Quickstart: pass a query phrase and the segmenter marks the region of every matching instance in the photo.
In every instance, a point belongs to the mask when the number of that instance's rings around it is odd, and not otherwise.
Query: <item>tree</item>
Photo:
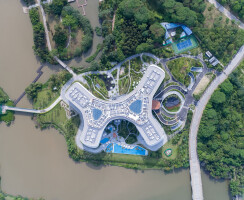
[[[28,98],[32,100],[35,100],[37,97],[38,91],[40,91],[42,87],[42,84],[40,83],[33,83],[25,89],[25,91],[27,95]]]
[[[148,52],[152,52],[151,51],[153,47],[153,45],[146,43],[141,43],[141,44],[137,46],[136,51],[136,53]]]
[[[78,27],[78,21],[74,16],[70,15],[66,15],[63,19],[63,20],[62,22],[64,26],[69,27],[73,30],[76,30]]]
[[[53,3],[49,5],[49,6],[51,13],[55,14],[56,15],[60,16],[63,8],[68,3],[67,0],[54,0],[51,2]]]
[[[165,34],[165,30],[159,23],[155,23],[151,25],[149,29],[150,30],[152,35],[152,39],[156,42],[161,43],[163,42],[163,39]]]
[[[224,80],[224,84],[223,82],[220,87],[223,92],[228,95],[232,93],[233,89],[233,85],[232,84],[229,80],[228,78],[225,82]]]
[[[135,20],[138,24],[145,23],[146,23],[153,19],[153,14],[141,0],[123,0],[119,5],[119,11],[123,16],[129,20],[134,18]]]
[[[219,91],[214,92],[214,93],[211,98],[211,100],[213,103],[220,104],[225,102],[226,100],[226,98],[225,93],[222,92],[218,90]]]
[[[53,37],[53,39],[55,42],[56,46],[57,46],[59,51],[62,51],[65,47],[67,42],[68,36],[67,31],[64,29],[59,25],[55,27],[55,33]]]

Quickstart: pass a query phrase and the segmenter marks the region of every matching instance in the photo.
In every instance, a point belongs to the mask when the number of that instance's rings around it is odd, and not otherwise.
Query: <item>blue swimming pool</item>
[[[131,111],[137,114],[141,113],[142,107],[142,100],[137,100],[132,103],[131,104],[129,107]]]
[[[100,143],[103,144],[109,141],[109,138],[105,138],[101,140]]]
[[[94,120],[98,120],[101,116],[102,115],[102,111],[98,109],[95,108],[93,109],[92,110]]]
[[[121,146],[117,144],[110,144],[109,144],[106,149],[106,152],[110,152],[114,153],[125,154],[136,155],[140,155],[144,156],[148,155],[148,151],[145,149],[139,146],[135,146],[133,149],[129,149]],[[113,146],[111,147],[110,145],[111,145]]]
[[[112,152],[113,152],[113,143],[112,143],[107,146],[105,151],[109,153]]]

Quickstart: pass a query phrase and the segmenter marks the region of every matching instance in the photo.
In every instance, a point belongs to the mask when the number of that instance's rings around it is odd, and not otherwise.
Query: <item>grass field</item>
[[[37,116],[37,122],[42,125],[49,124],[53,124],[60,128],[62,131],[66,131],[65,124],[66,124],[68,120],[66,116],[66,112],[65,112],[64,108],[61,107],[60,104],[58,104],[50,111],[44,114],[41,114]]]
[[[59,96],[60,95],[58,91],[55,92],[50,89],[51,88],[46,88],[39,92],[38,93],[37,97],[37,101],[34,102],[34,108],[37,109],[42,109],[47,107],[53,103],[51,102],[54,102]]]
[[[178,145],[174,145],[172,144],[172,140],[171,140],[165,144],[162,149],[162,157],[165,159],[175,159],[177,157],[178,151]],[[167,149],[172,149],[172,155],[168,157],[164,154],[164,151]]]

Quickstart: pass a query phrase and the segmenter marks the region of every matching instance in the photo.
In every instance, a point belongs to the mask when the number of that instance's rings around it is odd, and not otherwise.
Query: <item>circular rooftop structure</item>
[[[160,104],[160,102],[156,100],[152,100],[152,110],[156,110],[160,109],[161,102]]]

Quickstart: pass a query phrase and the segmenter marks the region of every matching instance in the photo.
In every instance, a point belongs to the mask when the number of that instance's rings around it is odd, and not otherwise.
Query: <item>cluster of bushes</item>
[[[38,13],[38,8],[33,8],[29,10],[29,14],[31,21],[33,29],[34,45],[33,47],[35,54],[36,55],[40,57],[41,61],[46,62],[44,61],[48,61],[50,62],[51,60],[46,44],[45,32],[44,27],[41,21],[40,20],[39,11]]]
[[[91,48],[93,40],[93,31],[90,23],[89,20],[80,14],[79,11],[70,6],[66,6],[62,8],[61,16],[62,18],[62,27],[61,24],[56,27],[55,28],[55,33],[53,38],[57,47],[57,51],[56,54],[58,54],[61,59],[63,59],[67,60],[75,56],[80,56]],[[70,33],[72,37],[76,36],[78,30],[81,29],[83,32],[82,40],[77,42],[80,42],[79,46],[76,49],[72,50],[68,49],[70,48],[66,48],[66,45],[68,37],[68,29],[70,29]]]
[[[242,193],[242,187],[244,183],[243,175],[244,147],[244,112],[243,114],[244,106],[244,76],[243,72],[244,68],[244,62],[225,82],[221,84],[219,89],[214,92],[203,114],[198,135],[198,152],[199,158],[204,164],[204,168],[215,178],[219,178],[230,179],[230,189],[233,196],[237,195]]]
[[[27,95],[28,98],[34,102],[35,102],[39,92],[43,89],[47,87],[49,87],[51,90],[60,91],[61,87],[73,76],[69,73],[70,72],[64,71],[60,72],[58,74],[52,75],[46,84],[37,83],[33,83],[25,89],[25,91]]]
[[[23,0],[26,4],[28,6],[35,4],[35,0]]]
[[[48,11],[53,14],[56,15],[60,16],[64,6],[66,6],[68,4],[67,0],[52,0],[52,2],[48,7]]]
[[[14,105],[13,101],[10,100],[8,96],[1,87],[0,90],[0,106],[1,104],[3,105],[12,106]],[[1,110],[0,112],[0,122],[4,121],[7,125],[10,125],[11,123],[14,119],[14,112],[12,111],[7,111],[7,113],[3,115],[1,114]]]

